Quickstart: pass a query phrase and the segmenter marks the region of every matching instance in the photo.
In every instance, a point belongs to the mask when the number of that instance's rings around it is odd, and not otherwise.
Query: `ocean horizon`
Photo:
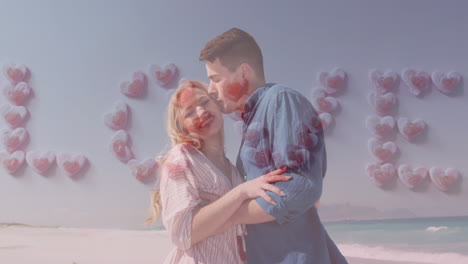
[[[370,258],[382,260],[401,261],[412,263],[468,263],[468,216],[450,216],[448,217],[425,217],[394,219],[358,220],[347,220],[328,222],[324,222],[324,226],[334,241],[338,244],[340,249],[348,256],[362,258]]]

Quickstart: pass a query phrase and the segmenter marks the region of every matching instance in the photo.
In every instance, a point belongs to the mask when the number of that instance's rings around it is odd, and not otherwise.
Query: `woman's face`
[[[190,87],[184,89],[180,94],[178,100],[178,105],[181,109],[181,120],[184,128],[188,133],[189,136],[203,140],[207,138],[220,135],[223,128],[223,123],[222,114],[219,107],[214,100],[209,97],[208,93],[200,88]]]

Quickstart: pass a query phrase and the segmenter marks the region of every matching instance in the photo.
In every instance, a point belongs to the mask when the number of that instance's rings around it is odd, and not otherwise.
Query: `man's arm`
[[[256,200],[246,200],[240,207],[231,217],[230,221],[232,225],[239,224],[256,224],[268,222],[276,220],[276,218],[270,215],[263,210],[257,202]]]
[[[306,98],[297,93],[291,92],[281,92],[267,104],[264,113],[258,112],[259,116],[264,117],[264,126],[268,132],[268,145],[271,149],[271,160],[274,168],[287,166],[289,170],[284,174],[292,177],[291,181],[274,184],[288,194],[284,198],[276,195],[270,195],[275,201],[277,205],[268,204],[261,198],[243,204],[235,214],[238,223],[261,223],[271,221],[275,221],[282,224],[294,221],[312,207],[320,198],[322,190],[322,179],[326,170],[326,156],[323,131],[313,129],[312,120],[318,116],[310,103]]]

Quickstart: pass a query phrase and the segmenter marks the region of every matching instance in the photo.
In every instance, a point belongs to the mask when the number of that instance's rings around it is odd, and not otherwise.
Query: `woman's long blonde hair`
[[[207,85],[201,82],[192,80],[187,80],[180,84],[180,85],[171,97],[168,104],[166,125],[167,131],[171,141],[171,147],[183,143],[189,143],[199,150],[202,148],[203,142],[199,139],[188,136],[181,121],[181,110],[178,104],[178,101],[181,93],[187,88],[199,88],[207,92]],[[151,200],[150,213],[152,214],[145,222],[146,225],[150,225],[156,222],[160,217],[162,211],[162,207],[159,188],[151,192]],[[164,156],[156,158],[159,163],[161,168],[165,160]]]

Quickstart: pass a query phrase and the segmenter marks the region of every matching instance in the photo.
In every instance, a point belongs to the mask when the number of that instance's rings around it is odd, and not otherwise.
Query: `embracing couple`
[[[175,247],[167,257],[165,263],[194,263],[217,264],[241,263],[258,264],[287,263],[348,263],[327,233],[318,216],[316,207],[322,192],[322,181],[326,171],[326,156],[323,131],[317,113],[307,99],[297,91],[279,84],[265,82],[262,52],[253,37],[238,28],[233,28],[212,39],[202,50],[199,59],[205,63],[210,85],[192,80],[184,81],[171,97],[168,107],[167,130],[171,140],[171,148],[163,158],[160,186],[153,194],[152,203],[154,214],[148,222],[155,222],[162,214],[162,220]],[[223,113],[227,114],[240,111],[243,122],[242,141],[235,166],[225,157]]]

